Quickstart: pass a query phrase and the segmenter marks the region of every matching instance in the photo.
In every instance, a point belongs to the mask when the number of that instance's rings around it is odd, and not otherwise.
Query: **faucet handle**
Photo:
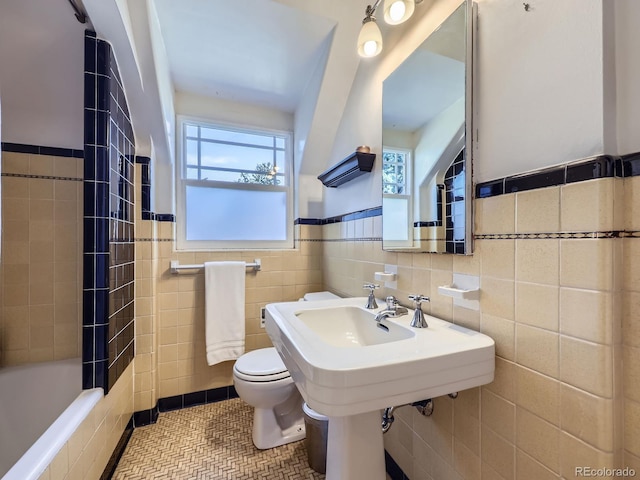
[[[408,298],[415,302],[415,310],[413,318],[410,324],[411,327],[418,328],[427,328],[428,326],[427,322],[421,309],[421,303],[424,301],[430,301],[429,297],[424,296],[422,295],[416,294],[414,295],[409,295]]]
[[[371,294],[374,290],[380,288],[380,284],[366,283],[363,285],[363,289],[369,289]]]
[[[408,296],[409,299],[415,302],[416,308],[417,309],[421,308],[420,307],[422,302],[427,301],[425,302],[430,302],[430,298],[426,296],[418,294],[413,294]]]
[[[365,283],[363,286],[364,289],[369,289],[369,294],[368,298],[367,303],[364,308],[370,309],[374,309],[378,308],[378,306],[376,302],[374,294],[373,295],[374,290],[380,288],[380,285],[371,283]]]

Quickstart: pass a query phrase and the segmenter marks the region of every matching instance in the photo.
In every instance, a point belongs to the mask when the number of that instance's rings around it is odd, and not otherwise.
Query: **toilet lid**
[[[270,380],[275,380],[288,377],[289,373],[286,368],[275,348],[271,347],[249,352],[241,356],[235,363],[234,368],[238,373],[253,377],[262,377],[261,381]],[[269,377],[268,379],[263,377]]]

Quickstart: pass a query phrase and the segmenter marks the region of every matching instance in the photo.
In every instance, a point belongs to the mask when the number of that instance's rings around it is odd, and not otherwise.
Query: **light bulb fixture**
[[[382,49],[382,37],[381,32],[376,23],[376,19],[374,16],[375,10],[381,0],[377,0],[373,6],[369,5],[366,10],[366,15],[362,22],[362,27],[358,37],[358,52],[361,57],[373,57],[379,54]]]
[[[416,1],[412,0],[384,0],[384,19],[387,24],[393,25],[397,25],[402,23],[409,19],[414,13]]]
[[[377,55],[381,52],[383,43],[381,32],[376,22],[375,12],[382,0],[376,0],[374,4],[367,6],[357,44],[358,53],[362,57],[373,57]],[[403,23],[411,17],[415,9],[415,5],[420,3],[424,0],[384,0],[384,18],[386,23],[392,25],[397,25]]]

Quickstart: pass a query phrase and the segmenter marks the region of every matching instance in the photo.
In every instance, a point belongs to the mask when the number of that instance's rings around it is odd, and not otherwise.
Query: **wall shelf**
[[[325,186],[333,188],[337,187],[366,173],[371,172],[376,155],[372,153],[354,152],[340,162],[324,172],[317,177]]]

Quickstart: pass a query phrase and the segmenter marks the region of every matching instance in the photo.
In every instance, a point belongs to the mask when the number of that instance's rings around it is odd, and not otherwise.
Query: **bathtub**
[[[41,475],[58,452],[103,396],[102,388],[81,391],[82,368],[80,358],[51,362],[26,365],[0,369],[0,479],[5,480],[35,480]]]

